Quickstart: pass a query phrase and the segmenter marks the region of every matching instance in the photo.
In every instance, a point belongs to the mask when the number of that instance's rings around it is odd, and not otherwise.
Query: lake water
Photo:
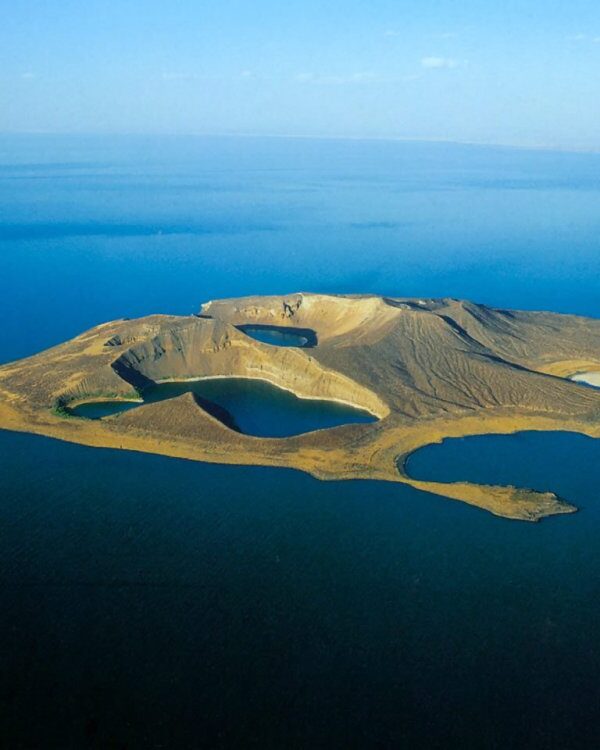
[[[243,332],[255,339],[264,343],[277,346],[307,348],[317,345],[317,338],[315,332],[307,329],[291,329],[274,326],[260,325],[242,325],[237,327]]]
[[[410,471],[429,478],[472,479],[551,488],[581,508],[579,513],[532,525],[499,519],[468,506],[391,484],[361,481],[321,483],[299,472],[251,467],[214,466],[140,454],[87,448],[5,431],[0,436],[0,735],[6,747],[425,748],[590,748],[600,743],[600,560],[599,443],[573,435],[530,434],[455,442],[426,449],[411,459]],[[1,362],[30,354],[106,320],[159,312],[188,314],[211,298],[301,290],[466,297],[496,305],[600,315],[600,156],[432,144],[268,139],[116,138],[0,137]]]
[[[364,411],[351,406],[331,401],[299,398],[289,391],[277,387],[265,381],[240,378],[216,378],[196,381],[157,384],[144,390],[142,396],[145,403],[154,403],[178,397],[186,393],[193,393],[199,405],[228,426],[242,433],[262,437],[284,437],[351,423],[362,423],[376,421],[375,417]],[[69,410],[76,416],[92,419],[100,419],[136,408],[142,404],[113,401],[83,403]]]

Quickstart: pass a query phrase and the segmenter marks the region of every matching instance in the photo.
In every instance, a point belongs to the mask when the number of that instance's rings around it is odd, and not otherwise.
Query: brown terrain
[[[405,458],[421,446],[458,436],[526,430],[567,430],[600,437],[600,391],[568,379],[579,372],[600,371],[600,320],[542,312],[507,311],[455,299],[417,299],[296,294],[286,296],[242,298],[205,303],[199,316],[156,316],[105,323],[40,354],[0,367],[0,428],[36,433],[87,445],[128,449],[212,462],[294,467],[322,479],[365,478],[401,482],[419,489],[463,501],[508,518],[531,520],[576,509],[555,495],[511,487],[419,481],[404,472]],[[96,421],[71,417],[69,408],[86,401],[138,399],[143,386],[162,381],[195,379],[213,376],[258,377],[303,397],[342,401],[373,413],[379,420],[366,424],[351,424],[285,438],[261,438],[235,432],[202,409],[191,393]],[[237,327],[250,324],[309,329],[316,333],[317,344],[311,348],[277,347],[254,340]]]

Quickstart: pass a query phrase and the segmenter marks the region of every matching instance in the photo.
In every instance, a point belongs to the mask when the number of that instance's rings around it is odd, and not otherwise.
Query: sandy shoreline
[[[600,371],[590,371],[584,372],[577,373],[569,378],[572,380],[579,383],[582,383],[599,388],[600,388]]]

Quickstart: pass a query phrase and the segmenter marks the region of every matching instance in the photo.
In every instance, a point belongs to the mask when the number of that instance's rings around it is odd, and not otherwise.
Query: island
[[[407,457],[422,446],[454,437],[533,430],[562,430],[600,437],[600,376],[600,320],[556,313],[506,310],[452,298],[424,299],[367,295],[298,294],[217,300],[205,303],[197,314],[186,316],[160,315],[104,323],[42,353],[0,367],[0,428],[34,433],[90,446],[142,451],[200,461],[295,468],[323,480],[369,479],[396,482],[470,504],[507,518],[534,521],[549,515],[573,512],[575,507],[553,493],[512,487],[426,481],[410,477],[405,467]],[[159,384],[217,379],[255,379],[305,399],[316,399],[352,407],[370,418],[284,437],[264,437],[243,432],[221,411],[191,392],[146,402],[143,393]],[[77,416],[80,405],[101,402],[129,404],[136,407],[94,419]],[[281,345],[264,335],[271,329],[281,340]]]

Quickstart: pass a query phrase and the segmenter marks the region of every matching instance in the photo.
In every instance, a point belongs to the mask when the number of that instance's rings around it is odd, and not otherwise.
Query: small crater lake
[[[143,405],[175,398],[186,393],[192,393],[198,405],[229,427],[242,433],[262,437],[285,437],[352,423],[366,423],[376,421],[375,417],[370,413],[348,405],[326,400],[302,399],[288,391],[262,380],[243,378],[211,378],[194,381],[159,383],[144,389],[139,402],[101,401],[82,403],[69,410],[72,415],[89,419],[100,419],[125,412]]]
[[[315,332],[310,329],[281,327],[282,326],[256,325],[240,325],[236,328],[250,337],[263,343],[277,346],[290,347],[308,348],[316,346],[317,342],[317,337]]]

